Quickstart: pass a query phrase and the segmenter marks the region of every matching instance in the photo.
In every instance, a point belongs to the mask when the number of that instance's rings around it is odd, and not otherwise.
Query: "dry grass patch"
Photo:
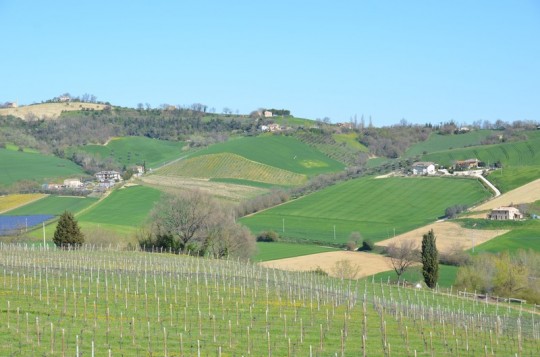
[[[190,189],[197,189],[210,194],[216,197],[223,198],[234,201],[239,201],[265,193],[267,190],[262,188],[210,181],[207,179],[154,175],[150,175],[141,177],[141,181],[147,184],[166,191],[178,191]]]
[[[283,259],[268,261],[260,263],[263,266],[282,270],[293,271],[313,271],[320,268],[331,276],[337,277],[341,277],[350,273],[357,279],[372,275],[381,272],[391,270],[390,259],[381,255],[362,252],[336,251]],[[344,271],[349,269],[352,271]]]
[[[464,249],[472,249],[473,239],[476,246],[494,238],[509,231],[507,230],[475,230],[463,228],[457,223],[445,221],[446,222],[438,222],[422,227],[383,241],[377,242],[378,246],[387,246],[391,243],[403,240],[414,240],[421,247],[422,236],[432,228],[435,234],[437,247],[440,252],[449,252],[457,246],[461,246]]]
[[[48,195],[42,194],[11,194],[13,195],[0,196],[0,214],[8,211],[25,205],[45,197]]]
[[[29,119],[32,115],[41,119],[57,119],[63,111],[74,111],[86,109],[87,110],[103,110],[106,106],[102,104],[77,102],[67,103],[48,103],[24,106],[13,108],[0,108],[0,115],[12,115],[24,119]]]
[[[485,211],[493,209],[502,206],[508,206],[512,204],[531,203],[540,200],[540,179],[534,181],[508,192],[503,194],[502,195],[476,207],[473,208],[472,211]],[[482,217],[485,218],[485,215]]]

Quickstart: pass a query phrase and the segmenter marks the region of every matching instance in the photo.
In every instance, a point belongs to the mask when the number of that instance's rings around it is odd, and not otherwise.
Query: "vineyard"
[[[294,273],[266,269],[249,263],[227,260],[222,261],[165,254],[113,251],[87,247],[77,251],[44,250],[40,247],[1,245],[0,250],[0,291],[2,307],[0,311],[0,350],[7,355],[79,355],[217,356],[461,356],[498,355],[537,356],[540,352],[540,325],[535,311],[508,303],[480,299],[462,298],[452,289],[435,291],[391,286],[369,279],[361,281],[338,280],[311,273]]]
[[[205,178],[219,178],[238,179],[282,185],[296,185],[301,184],[307,180],[305,175],[300,174],[252,161],[238,155],[229,153],[215,154],[200,156],[175,162],[160,169],[154,173],[165,176],[179,176]]]
[[[334,160],[353,166],[359,164],[359,159],[364,153],[367,157],[367,148],[354,139],[354,136],[343,134],[331,136],[307,131],[303,131],[301,132],[297,132],[296,137],[303,142],[323,153]]]

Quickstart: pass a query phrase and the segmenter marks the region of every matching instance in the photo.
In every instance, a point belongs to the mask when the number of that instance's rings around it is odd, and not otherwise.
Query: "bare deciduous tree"
[[[392,267],[396,273],[398,278],[398,283],[401,279],[401,276],[405,273],[408,268],[419,261],[419,254],[417,244],[412,240],[400,240],[400,241],[389,244],[387,248],[387,253],[390,258],[390,263]]]
[[[250,232],[236,223],[234,217],[234,211],[223,207],[210,196],[198,190],[186,191],[178,195],[168,196],[155,207],[151,215],[151,240],[145,244],[154,244],[161,241],[164,248],[186,253],[190,252],[202,255],[208,254],[220,257],[232,255],[246,257],[254,251],[254,238]]]

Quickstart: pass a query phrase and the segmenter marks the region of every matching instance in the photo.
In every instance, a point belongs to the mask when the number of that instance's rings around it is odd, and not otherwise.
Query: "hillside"
[[[308,272],[302,273],[280,272],[237,260],[216,260],[166,254],[118,251],[110,247],[102,249],[88,246],[76,251],[34,248],[31,252],[24,246],[0,245],[0,269],[6,273],[1,277],[0,294],[7,303],[0,311],[0,350],[19,355],[81,355],[230,356],[363,356],[457,356],[482,356],[489,354],[500,356],[535,356],[538,351],[537,317],[529,305],[522,306],[460,297],[454,289],[416,289],[389,285],[369,279],[354,283],[347,279],[336,279]]]
[[[442,215],[447,207],[458,204],[470,205],[482,201],[491,195],[477,180],[444,178],[390,178],[384,179],[362,178],[335,185],[304,197],[256,214],[243,218],[239,221],[255,232],[273,230],[289,239],[304,241],[315,241],[341,243],[347,242],[352,232],[360,232],[364,239],[379,241],[435,221]]]
[[[177,176],[212,179],[238,179],[256,182],[279,185],[298,185],[304,183],[308,177],[304,175],[249,160],[241,156],[230,153],[219,153],[197,156],[187,159],[174,162],[155,171],[152,175],[156,175],[173,177]]]
[[[68,160],[49,155],[16,151],[5,149],[0,149],[0,161],[2,165],[0,172],[0,186],[8,186],[13,184],[18,181],[34,181],[40,184],[45,183],[50,181],[57,182],[69,177],[80,177],[85,175],[81,167]]]
[[[25,120],[37,118],[38,119],[57,119],[63,112],[87,110],[93,111],[94,110],[103,110],[107,105],[94,103],[72,102],[64,102],[62,103],[48,103],[36,104],[11,108],[0,108],[0,116],[5,115],[3,116],[11,115]]]
[[[170,141],[154,139],[143,137],[132,136],[128,137],[117,137],[110,140],[104,145],[85,145],[70,149],[68,152],[76,151],[80,151],[97,156],[102,159],[110,158],[122,166],[144,165],[145,162],[147,168],[154,168],[176,159],[184,153],[185,142],[179,141]]]
[[[449,135],[441,135],[437,133],[432,133],[426,141],[419,142],[411,147],[405,152],[404,157],[410,157],[421,155],[430,154],[436,152],[444,151],[481,145],[482,141],[484,140],[495,132],[494,130],[475,130],[468,133]]]
[[[287,136],[267,135],[253,137],[244,137],[230,140],[226,142],[216,144],[190,155],[190,158],[211,154],[231,153],[245,158],[251,161],[299,174],[312,176],[323,173],[334,172],[340,171],[344,168],[343,164],[326,156],[319,151],[292,137]]]

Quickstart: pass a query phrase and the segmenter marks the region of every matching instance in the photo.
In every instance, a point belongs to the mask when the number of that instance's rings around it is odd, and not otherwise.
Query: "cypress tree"
[[[80,229],[78,223],[71,212],[65,211],[61,216],[59,220],[53,237],[53,241],[57,247],[78,246],[84,243],[84,236]]]
[[[422,271],[425,282],[428,287],[433,288],[435,287],[438,280],[439,274],[438,255],[438,251],[436,247],[436,239],[433,230],[430,230],[428,233],[423,235],[422,244],[422,249],[421,253],[422,261],[423,266]]]

